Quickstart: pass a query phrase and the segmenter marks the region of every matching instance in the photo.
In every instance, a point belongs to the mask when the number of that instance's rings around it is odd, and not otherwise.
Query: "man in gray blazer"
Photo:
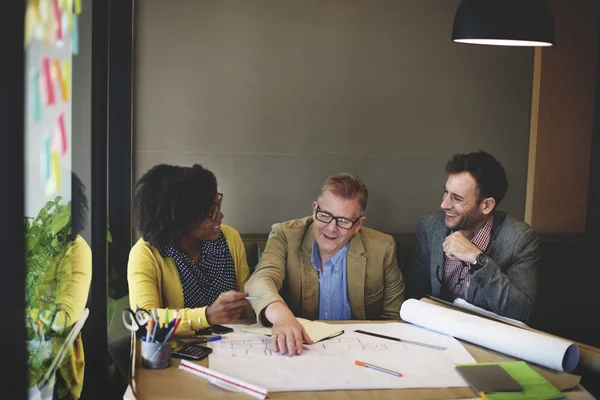
[[[415,251],[415,261],[406,275],[406,285],[407,297],[419,298],[428,294],[450,301],[461,298],[470,303],[501,315],[526,322],[530,316],[535,304],[539,258],[537,235],[530,226],[496,209],[504,197],[508,186],[505,170],[495,158],[486,152],[481,151],[473,153],[454,155],[446,164],[447,179],[440,211],[427,215],[419,221]]]

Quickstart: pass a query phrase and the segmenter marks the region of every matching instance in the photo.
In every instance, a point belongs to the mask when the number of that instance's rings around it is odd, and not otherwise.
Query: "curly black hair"
[[[178,244],[180,237],[188,232],[192,224],[207,217],[217,193],[217,181],[214,173],[198,164],[188,167],[175,166],[167,164],[160,164],[151,168],[139,179],[134,188],[133,211],[134,223],[137,231],[147,242],[160,250],[172,245]]]
[[[84,230],[88,209],[88,205],[85,186],[77,174],[72,172],[71,176],[72,180],[71,193],[71,240],[75,240],[78,235]]]
[[[508,188],[507,176],[505,170],[499,161],[490,154],[481,150],[479,151],[466,154],[456,154],[446,163],[446,173],[453,174],[464,172],[468,172],[474,178],[477,183],[478,195],[478,203],[487,198],[492,196],[495,200],[495,209],[499,205],[506,193]]]

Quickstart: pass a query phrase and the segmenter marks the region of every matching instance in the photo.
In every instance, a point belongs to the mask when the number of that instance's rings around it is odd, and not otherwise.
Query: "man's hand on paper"
[[[297,320],[287,305],[282,302],[274,302],[269,305],[265,311],[266,318],[273,323],[272,332],[272,342],[274,349],[282,354],[288,353],[290,356],[302,354],[304,341],[308,344],[313,344],[305,329]]]
[[[220,294],[213,304],[207,307],[206,312],[207,321],[211,325],[215,325],[229,323],[240,318],[243,308],[248,304],[248,301],[244,299],[249,294],[245,292],[238,292],[232,290]]]
[[[478,248],[460,232],[457,231],[447,236],[443,243],[443,250],[446,256],[451,259],[456,259],[473,264],[476,262],[477,255],[482,251]]]

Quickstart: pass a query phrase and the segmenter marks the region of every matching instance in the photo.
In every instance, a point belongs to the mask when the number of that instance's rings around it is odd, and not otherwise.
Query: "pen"
[[[152,331],[153,326],[153,322],[151,319],[147,324],[147,334],[146,339],[147,337],[147,342],[150,342],[150,338]]]
[[[157,328],[159,324],[159,322],[157,319],[153,324],[153,328],[151,336],[151,338],[150,342],[154,342],[156,338],[156,334]]]
[[[174,331],[175,326],[173,326],[166,335],[162,341],[162,343],[155,352],[150,358],[150,361],[154,360],[154,359],[160,352],[167,342],[168,342]]]
[[[363,362],[363,361],[356,360],[355,363],[357,365],[376,370],[382,372],[392,375],[400,377],[404,376],[400,373],[393,371],[387,369]]]
[[[214,337],[196,339],[192,340],[187,340],[177,339],[178,342],[181,343],[188,345],[202,344],[204,343],[216,341],[220,340],[223,338],[220,336],[212,336]]]
[[[175,332],[177,329],[181,321],[181,318],[179,318],[175,321],[173,331]]]
[[[256,296],[246,296],[245,299],[248,300],[260,300],[263,298]]]
[[[372,336],[385,339],[401,342],[414,345],[417,345],[434,349],[439,350],[445,350],[448,348],[444,347],[430,344],[413,341],[383,335],[365,331],[359,330],[355,330],[354,332]]]

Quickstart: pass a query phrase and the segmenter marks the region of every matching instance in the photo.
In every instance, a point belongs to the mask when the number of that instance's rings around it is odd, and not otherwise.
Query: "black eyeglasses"
[[[215,221],[221,208],[223,198],[223,194],[221,193],[217,193],[217,198],[210,211],[208,215],[207,216],[213,221]]]
[[[316,219],[321,222],[329,224],[331,221],[335,219],[336,225],[340,228],[348,230],[352,228],[355,223],[359,221],[361,217],[360,217],[353,221],[348,219],[344,217],[337,217],[328,212],[320,210],[320,206],[317,206]]]

